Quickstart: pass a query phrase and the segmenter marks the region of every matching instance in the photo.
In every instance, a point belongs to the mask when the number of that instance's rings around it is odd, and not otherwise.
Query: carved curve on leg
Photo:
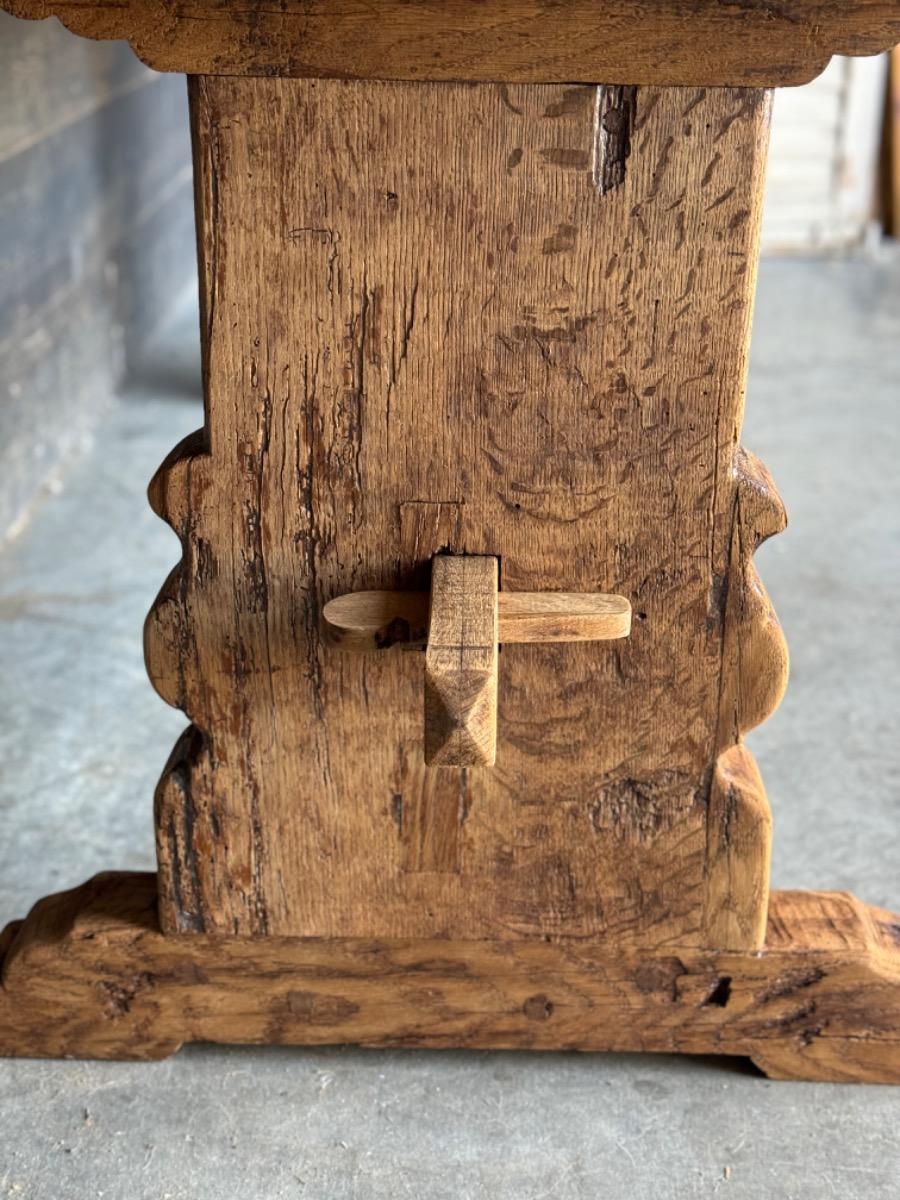
[[[146,669],[156,691],[168,703],[186,713],[193,722],[179,738],[164,769],[155,794],[155,822],[160,889],[160,922],[165,933],[204,932],[204,902],[215,882],[204,847],[211,847],[220,836],[223,817],[216,809],[211,779],[214,765],[210,739],[205,729],[212,726],[214,683],[207,663],[203,665],[196,639],[196,616],[192,602],[193,580],[206,581],[217,567],[202,534],[201,513],[212,467],[205,428],[188,436],[169,454],[152,479],[148,492],[152,510],[173,529],[181,541],[182,557],[164,583],[148,615],[143,632]],[[236,929],[243,918],[241,889],[236,886],[228,896],[217,895],[222,912],[232,911]],[[237,852],[253,857],[246,830],[230,830]],[[174,903],[163,903],[164,897],[174,897]]]
[[[752,950],[763,945],[766,928],[771,848],[771,816],[763,783],[751,753],[743,743],[743,735],[773,713],[783,697],[788,675],[788,651],[780,626],[751,558],[761,542],[786,528],[785,510],[767,469],[754,455],[739,447],[733,465],[735,492],[724,614],[723,656],[719,708],[718,755],[710,788],[704,926],[709,947]]]

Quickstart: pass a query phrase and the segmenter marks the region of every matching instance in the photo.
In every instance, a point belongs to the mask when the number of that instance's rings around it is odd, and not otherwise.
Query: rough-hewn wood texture
[[[139,56],[156,69],[208,74],[394,79],[398,80],[542,82],[603,81],[613,84],[764,86],[804,83],[824,69],[832,54],[873,54],[900,41],[900,16],[895,0],[783,0],[776,4],[755,0],[726,4],[718,0],[481,0],[315,0],[280,0],[276,5],[239,0],[167,0],[153,5],[141,0],[4,0],[3,7],[24,18],[56,16],[74,32],[93,38],[127,38]]]
[[[26,921],[11,925],[0,940],[3,985],[0,991],[0,1055],[159,1059],[189,1041],[251,1043],[646,1051],[749,1056],[770,1076],[779,1078],[900,1083],[900,922],[894,915],[868,908],[846,893],[773,893],[765,950],[760,953],[716,952],[675,945],[644,951],[621,951],[584,941],[332,940],[162,937],[156,924],[154,875],[108,874],[72,891],[40,901]]]
[[[631,99],[630,151],[617,184],[597,186],[598,114],[611,110],[596,87],[424,85],[202,78],[193,81],[208,426],[171,455],[151,485],[152,504],[180,535],[185,552],[147,621],[147,663],[157,689],[195,722],[175,751],[157,795],[162,917],[166,931],[286,935],[519,939],[560,935],[648,947],[678,941],[741,948],[759,945],[765,920],[769,836],[766,803],[740,736],[778,703],[787,668],[782,638],[750,559],[760,540],[783,526],[782,505],[760,465],[738,448],[770,98],[760,90],[639,89]],[[451,783],[422,768],[422,666],[417,655],[346,655],[322,643],[319,620],[326,600],[357,589],[426,589],[430,559],[440,550],[500,557],[503,591],[616,591],[632,600],[636,620],[627,641],[504,647],[501,656],[497,766],[452,773]]]
[[[498,621],[498,560],[491,556],[438,555],[433,561],[428,634],[425,656],[425,714],[424,757],[427,766],[464,768],[495,765],[497,737]]]

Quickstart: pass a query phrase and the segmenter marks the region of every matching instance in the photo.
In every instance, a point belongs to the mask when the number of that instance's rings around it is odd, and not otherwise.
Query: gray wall
[[[73,37],[54,20],[27,23],[0,12],[0,539],[18,522],[49,477],[84,444],[128,367],[134,367],[193,281],[195,272],[187,102],[184,77],[157,75],[142,66],[124,43],[95,43]]]

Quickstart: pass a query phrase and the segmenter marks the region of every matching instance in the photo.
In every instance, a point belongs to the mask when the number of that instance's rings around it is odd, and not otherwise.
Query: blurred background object
[[[775,94],[762,233],[762,253],[802,253],[847,250],[878,234],[883,220],[879,208],[883,134],[889,55],[866,58],[834,58],[820,77],[804,87],[778,89]]]
[[[895,47],[890,57],[889,87],[885,113],[883,148],[883,181],[882,193],[883,209],[886,214],[885,228],[887,233],[895,239],[900,237],[900,47]]]
[[[0,539],[18,529],[34,499],[71,457],[84,448],[97,421],[128,369],[133,369],[179,299],[195,280],[190,153],[184,78],[156,74],[143,66],[124,43],[96,43],[73,37],[55,20],[29,23],[0,12],[0,326]]]

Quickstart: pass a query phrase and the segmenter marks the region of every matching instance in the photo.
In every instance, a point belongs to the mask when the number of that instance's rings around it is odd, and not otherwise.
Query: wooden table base
[[[775,710],[787,680],[787,647],[752,561],[760,542],[784,529],[785,511],[765,468],[740,442],[772,86],[812,78],[832,52],[874,52],[900,38],[900,6],[875,0],[724,4],[720,1],[382,0],[274,4],[0,0],[20,16],[57,16],[85,36],[127,38],[152,66],[189,72],[200,274],[205,425],[170,454],[151,483],[151,505],[179,536],[182,555],[146,621],[146,663],[157,692],[192,722],[172,754],[155,797],[158,875],[111,874],[44,901],[3,936],[0,1054],[162,1058],[187,1041],[686,1052],[746,1055],[775,1078],[900,1081],[900,921],[844,894],[769,892],[771,812],[744,735]],[[503,620],[521,597],[616,596],[635,619],[612,638],[508,637]],[[426,653],[347,653],[328,618],[350,598],[429,592],[430,619],[397,613]]]
[[[773,892],[765,948],[758,952],[712,952],[683,945],[621,952],[591,943],[348,939],[165,937],[158,928],[156,878],[153,874],[110,873],[38,903],[26,920],[9,926],[2,936],[4,990],[0,994],[0,1054],[125,1059],[162,1059],[189,1041],[299,1045],[353,1043],[366,1046],[674,1052],[747,1056],[771,1078],[900,1083],[900,920],[841,892]]]

